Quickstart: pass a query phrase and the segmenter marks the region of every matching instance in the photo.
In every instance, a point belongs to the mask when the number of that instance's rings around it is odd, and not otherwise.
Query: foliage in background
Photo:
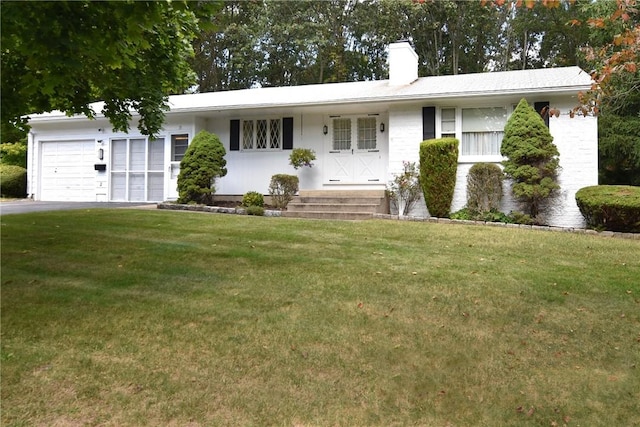
[[[420,183],[420,170],[415,162],[403,161],[403,172],[394,175],[394,178],[387,185],[386,192],[393,210],[397,210],[399,215],[408,215],[411,210],[420,199],[422,191]]]
[[[254,191],[249,191],[243,195],[242,202],[242,206],[247,207],[253,206],[262,207],[264,206],[264,197],[261,193]]]
[[[210,204],[215,190],[215,179],[226,175],[226,161],[224,157],[226,153],[224,146],[216,135],[203,130],[198,133],[190,143],[180,164],[180,170],[177,187],[179,195],[178,203],[193,203]]]
[[[299,179],[296,175],[280,174],[276,174],[271,177],[268,191],[271,196],[274,207],[278,209],[285,209],[290,201],[291,201],[299,189]]]
[[[215,12],[216,4],[200,4],[203,2],[129,1],[117,2],[67,1],[45,2],[3,2],[1,18],[2,37],[1,82],[2,99],[1,112],[3,125],[23,127],[23,115],[59,110],[69,114],[84,114],[90,118],[102,112],[109,119],[115,130],[128,131],[132,108],[141,115],[137,126],[144,135],[156,135],[163,123],[167,95],[182,92],[196,82],[188,60],[193,54],[191,41],[199,31],[197,13],[207,14]],[[95,101],[104,101],[104,105],[92,106]]]
[[[553,142],[553,138],[541,117],[526,100],[522,99],[505,125],[504,136],[501,147],[501,154],[508,159],[503,162],[505,175],[513,180],[511,190],[515,198],[521,205],[522,211],[536,220],[540,220],[560,188],[557,182],[557,177],[559,166],[559,152]]]
[[[476,163],[470,169],[467,178],[467,206],[470,210],[478,212],[488,212],[494,210],[499,210],[501,201],[503,196],[503,185],[504,175],[501,168],[497,165],[492,163]]]
[[[575,195],[577,204],[588,226],[592,228],[623,232],[640,232],[640,187],[632,186],[623,186],[602,185],[582,188]]]
[[[605,112],[599,118],[598,124],[599,142],[598,147],[599,159],[599,183],[614,185],[640,185],[640,116],[619,116]]]
[[[420,178],[423,195],[429,214],[436,217],[445,218],[449,216],[455,186],[458,161],[458,151],[459,141],[454,138],[442,138],[423,141],[420,145]]]
[[[296,170],[303,167],[307,167],[311,168],[313,165],[313,161],[317,159],[314,150],[306,148],[294,148],[291,153],[289,157],[289,164],[293,166]]]
[[[0,197],[24,198],[26,196],[27,186],[27,169],[16,165],[0,164]]]
[[[16,165],[25,168],[27,167],[27,146],[23,141],[13,143],[9,142],[0,144],[0,163],[8,165]]]

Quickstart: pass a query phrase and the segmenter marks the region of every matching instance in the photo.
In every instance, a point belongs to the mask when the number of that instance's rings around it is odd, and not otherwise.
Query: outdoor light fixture
[[[329,126],[325,125],[323,127],[323,134],[325,134],[325,136],[328,132],[328,127]]]
[[[104,156],[104,151],[101,147],[98,151],[98,156],[99,160],[103,160]]]
[[[380,125],[380,132],[384,132],[385,130],[385,126],[384,122],[381,122]]]

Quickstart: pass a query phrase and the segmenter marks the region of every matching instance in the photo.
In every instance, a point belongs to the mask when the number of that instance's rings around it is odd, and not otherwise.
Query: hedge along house
[[[280,173],[299,174],[302,189],[331,191],[372,190],[383,191],[393,174],[402,171],[403,161],[417,161],[421,141],[435,137],[454,136],[460,140],[458,175],[452,211],[462,208],[466,202],[466,175],[471,165],[477,162],[501,162],[500,145],[506,120],[522,97],[538,109],[548,105],[564,111],[559,117],[545,117],[560,153],[562,191],[558,207],[550,218],[551,225],[580,227],[583,222],[573,196],[579,188],[597,184],[597,119],[593,117],[569,117],[568,111],[577,104],[577,93],[591,88],[590,76],[577,67],[486,73],[418,78],[418,57],[408,42],[398,42],[389,46],[389,80],[254,89],[170,96],[164,127],[157,139],[152,140],[138,133],[134,121],[129,134],[112,132],[109,122],[99,114],[96,120],[54,112],[31,116],[28,161],[28,194],[37,200],[156,202],[175,199],[180,160],[193,136],[202,129],[217,134],[225,146],[228,174],[216,183],[216,196],[239,196],[251,190],[267,194],[271,176]],[[296,172],[287,161],[293,147],[312,148],[317,156],[314,167]],[[414,213],[421,216],[427,213],[423,203]],[[503,205],[506,212],[513,208],[507,196]]]

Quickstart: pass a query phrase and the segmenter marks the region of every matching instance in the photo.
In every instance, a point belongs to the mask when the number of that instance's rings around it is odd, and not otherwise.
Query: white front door
[[[178,178],[180,171],[180,163],[187,149],[189,141],[187,134],[171,135],[169,168],[167,176],[167,200],[176,200],[179,196],[177,187],[178,183]]]
[[[377,116],[368,116],[364,117],[336,117],[332,119],[331,139],[329,149],[326,175],[329,183],[358,184],[366,184],[382,182],[382,160],[378,140],[378,129]]]
[[[147,142],[147,138],[136,138],[126,139],[112,139],[111,144],[111,150],[110,193],[112,201],[163,201],[164,195],[164,137]]]

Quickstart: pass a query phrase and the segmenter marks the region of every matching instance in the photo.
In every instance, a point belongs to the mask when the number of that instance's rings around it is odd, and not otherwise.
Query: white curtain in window
[[[500,155],[500,146],[505,132],[499,131],[495,131],[493,132],[465,132],[462,134],[461,149],[461,156],[467,156],[496,155]]]
[[[500,155],[500,147],[504,133],[503,131],[507,120],[507,112],[505,108],[501,107],[490,107],[488,108],[475,108],[462,110],[462,130],[461,155],[465,156],[486,155]]]

